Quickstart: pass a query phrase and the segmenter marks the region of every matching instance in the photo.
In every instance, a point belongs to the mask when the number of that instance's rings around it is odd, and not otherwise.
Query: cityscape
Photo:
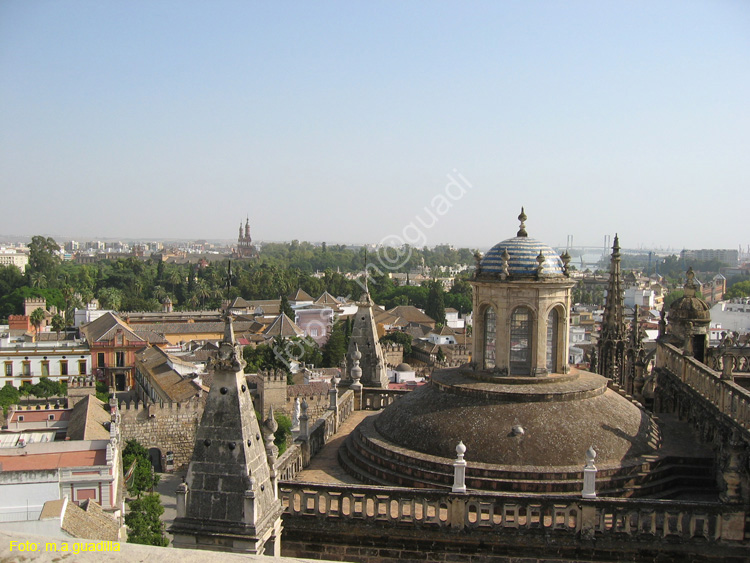
[[[736,2],[657,3],[465,2],[340,3],[178,2],[103,4],[77,0],[31,3],[9,0],[0,9],[0,151],[0,441],[0,559],[11,561],[229,560],[395,562],[747,561],[750,547],[750,247],[747,219],[750,78],[749,8]]]

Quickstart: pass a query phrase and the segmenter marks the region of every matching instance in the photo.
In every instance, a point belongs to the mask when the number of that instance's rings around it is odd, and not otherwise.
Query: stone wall
[[[192,456],[196,430],[203,412],[206,397],[194,399],[184,403],[163,404],[121,403],[119,407],[121,419],[121,433],[123,440],[134,439],[146,448],[159,448],[163,457],[169,451],[173,452],[175,469],[186,467]]]

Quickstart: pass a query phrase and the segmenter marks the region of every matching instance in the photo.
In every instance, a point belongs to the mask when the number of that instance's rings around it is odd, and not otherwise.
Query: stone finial
[[[307,413],[308,411],[308,405],[304,397],[301,404],[300,427],[299,437],[304,440],[307,440],[309,436],[309,418]]]
[[[563,271],[564,275],[569,277],[570,274],[569,269],[569,264],[571,260],[571,257],[567,250],[561,255],[561,259],[563,263]]]
[[[517,237],[528,237],[528,234],[525,228],[525,221],[527,217],[524,211],[524,209],[522,206],[521,211],[517,219],[520,221],[520,227],[517,233]]]
[[[510,256],[508,252],[507,248],[504,248],[501,257],[502,262],[501,265],[501,279],[506,279],[509,275],[509,264]]]
[[[594,462],[597,455],[592,445],[585,453],[586,462],[583,471],[583,483],[582,498],[596,498],[595,485],[597,468],[595,467]]]
[[[292,430],[299,429],[300,419],[299,421],[300,413],[300,398],[296,396],[294,404],[292,420]]]
[[[361,385],[360,380],[362,376],[362,370],[360,366],[360,361],[362,354],[359,350],[357,345],[355,342],[355,348],[352,354],[353,366],[351,370],[352,387],[359,388]]]
[[[453,465],[454,467],[454,480],[452,488],[452,493],[466,493],[465,476],[465,472],[467,463],[464,459],[464,455],[467,449],[461,440],[456,447],[457,458]]]
[[[536,258],[536,261],[538,265],[537,270],[537,276],[541,276],[543,275],[544,265],[546,259],[545,258],[542,250],[540,249],[539,253]]]
[[[686,273],[687,280],[683,288],[684,296],[690,298],[695,296],[698,287],[695,281],[695,274],[691,266]]]

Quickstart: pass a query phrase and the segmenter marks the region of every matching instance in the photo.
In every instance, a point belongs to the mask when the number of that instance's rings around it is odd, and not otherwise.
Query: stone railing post
[[[454,480],[452,488],[452,493],[466,493],[465,474],[467,462],[464,459],[464,455],[466,448],[462,441],[460,441],[456,448],[457,457],[453,464],[454,468]]]
[[[597,469],[594,464],[596,453],[592,446],[586,451],[586,461],[583,472],[584,473],[583,480],[582,498],[596,498],[595,485]]]
[[[309,417],[307,413],[308,409],[308,404],[304,398],[301,404],[301,414],[299,418],[300,427],[299,438],[305,441],[309,440]]]
[[[723,363],[721,379],[724,380],[730,380],[730,381],[734,379],[733,374],[734,358],[731,354],[726,354],[722,356]]]
[[[176,517],[186,517],[187,495],[189,490],[187,485],[184,481],[177,487],[176,494]]]
[[[243,520],[246,525],[255,526],[257,519],[257,504],[255,501],[254,485],[255,481],[251,476],[250,481],[250,488],[244,492]]]

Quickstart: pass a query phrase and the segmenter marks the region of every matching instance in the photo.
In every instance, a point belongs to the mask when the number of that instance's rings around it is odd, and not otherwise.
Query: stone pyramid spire
[[[358,303],[358,309],[354,321],[350,338],[347,356],[349,363],[348,374],[353,367],[353,355],[357,349],[361,355],[360,367],[362,375],[361,384],[366,387],[387,388],[389,382],[383,353],[379,341],[373,310],[373,303],[368,292],[364,292]]]
[[[256,417],[250,392],[246,384],[240,351],[233,338],[232,319],[227,314],[224,340],[220,344],[217,356],[211,363],[214,378],[196,436],[193,454],[185,482],[177,490],[177,516],[170,530],[174,537],[173,544],[177,547],[259,554],[268,553],[279,557],[282,507],[276,492],[262,434]]]
[[[622,282],[619,238],[616,233],[613,245],[610,266],[610,273],[600,335],[597,345],[598,359],[597,373],[610,378],[621,385],[621,371],[623,367],[627,337],[624,319],[624,291]]]

